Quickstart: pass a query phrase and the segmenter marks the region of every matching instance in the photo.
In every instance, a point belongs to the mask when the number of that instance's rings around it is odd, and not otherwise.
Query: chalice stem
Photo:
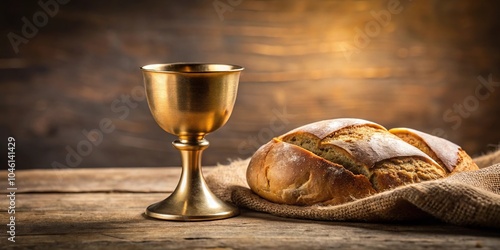
[[[177,195],[186,196],[190,195],[192,197],[185,197],[183,202],[199,202],[192,199],[200,194],[200,197],[212,197],[214,196],[207,186],[202,173],[201,162],[202,151],[209,146],[209,142],[204,139],[193,141],[175,140],[172,145],[179,150],[181,154],[182,166],[182,172],[180,181],[173,195]],[[185,204],[187,208],[189,204]]]
[[[164,200],[158,203],[153,204],[147,208],[146,214],[154,218],[170,220],[193,221],[221,219],[231,217],[238,214],[238,209],[222,201],[210,191],[204,179],[201,166],[201,159],[202,151],[207,148],[209,144],[207,140],[203,139],[191,140],[181,140],[173,141],[173,146],[181,152],[182,162],[182,172],[180,182],[172,194]]]

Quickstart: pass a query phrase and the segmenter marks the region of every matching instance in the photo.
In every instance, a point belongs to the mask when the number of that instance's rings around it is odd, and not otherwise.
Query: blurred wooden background
[[[430,0],[334,1],[223,0],[187,1],[122,1],[40,0],[49,6],[47,11],[36,1],[2,1],[0,13],[2,36],[0,43],[1,115],[0,122],[2,151],[6,152],[7,136],[16,137],[17,169],[34,168],[171,166],[180,165],[179,154],[170,145],[174,137],[163,132],[152,119],[142,93],[142,77],[138,67],[150,63],[188,61],[219,62],[244,65],[237,102],[232,116],[226,126],[207,137],[211,144],[204,154],[204,164],[228,163],[228,159],[249,157],[262,143],[293,128],[310,122],[339,117],[357,117],[375,121],[387,127],[406,126],[443,136],[462,146],[474,156],[499,148],[500,142],[500,21],[498,13],[500,2],[487,0],[475,1]],[[112,122],[113,132],[99,134],[100,122]],[[36,31],[25,28],[26,20],[35,25]],[[84,131],[94,131],[85,137]]]

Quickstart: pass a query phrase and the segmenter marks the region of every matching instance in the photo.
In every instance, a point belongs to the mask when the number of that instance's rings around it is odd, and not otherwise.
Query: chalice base
[[[235,216],[239,214],[239,209],[222,201],[214,195],[208,190],[211,194],[207,195],[203,195],[193,196],[185,198],[178,194],[174,193],[163,201],[150,205],[146,210],[145,214],[150,217],[163,220],[182,221],[200,221],[224,219]]]

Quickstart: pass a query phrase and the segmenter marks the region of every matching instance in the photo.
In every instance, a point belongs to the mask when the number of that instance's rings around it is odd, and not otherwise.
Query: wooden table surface
[[[500,234],[499,230],[459,227],[436,222],[415,222],[403,224],[382,224],[347,222],[330,222],[288,219],[243,209],[240,216],[224,220],[201,222],[170,222],[147,218],[143,214],[145,208],[150,204],[165,198],[174,188],[180,175],[180,168],[144,168],[122,169],[109,169],[28,170],[17,170],[15,184],[16,190],[16,214],[15,243],[8,241],[5,226],[2,231],[1,249],[29,248],[34,249],[65,249],[82,248],[105,249],[125,249],[214,248],[219,249],[250,248],[323,249],[327,248],[352,249],[500,249]],[[8,209],[9,205],[6,195],[2,195],[0,212],[1,224],[9,223]],[[0,191],[5,194],[8,190],[7,172],[1,170]]]

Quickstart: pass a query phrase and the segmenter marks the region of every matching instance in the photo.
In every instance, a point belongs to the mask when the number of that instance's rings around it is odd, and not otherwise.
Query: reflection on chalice
[[[215,131],[226,123],[232,112],[236,97],[240,74],[243,68],[235,65],[196,63],[173,63],[171,64],[154,64],[141,67],[143,74],[148,105],[155,120],[163,130],[179,137],[173,142],[173,146],[181,152],[182,162],[182,172],[180,180],[174,192],[163,201],[150,205],[146,210],[146,215],[158,219],[184,221],[192,221],[222,219],[238,215],[238,209],[222,201],[210,191],[204,179],[201,169],[201,152],[208,147],[209,143],[204,137],[209,133]]]

